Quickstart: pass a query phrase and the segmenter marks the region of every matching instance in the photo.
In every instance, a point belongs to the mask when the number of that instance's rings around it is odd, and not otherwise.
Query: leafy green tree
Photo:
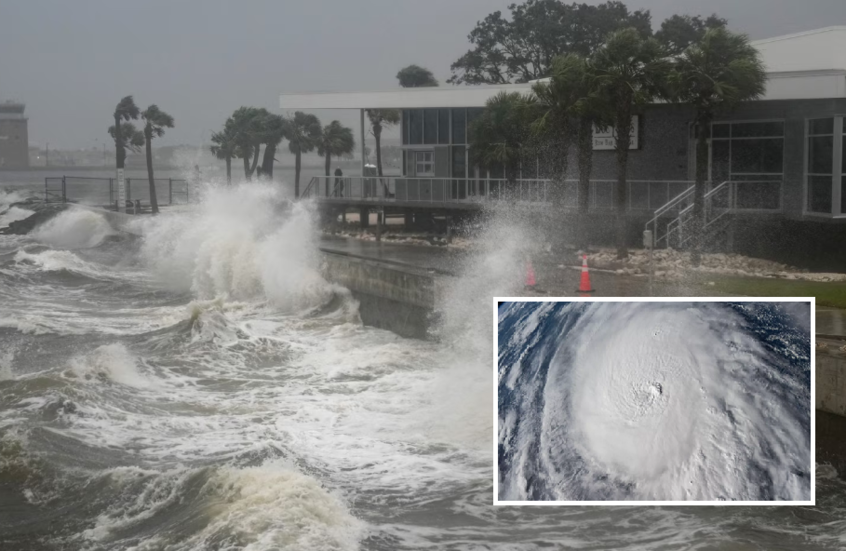
[[[331,167],[331,157],[336,156],[351,155],[355,147],[355,143],[352,129],[344,126],[338,120],[334,120],[324,127],[317,142],[317,153],[324,158],[325,162],[326,188],[326,195],[329,196],[329,179]]]
[[[526,82],[548,76],[555,56],[572,53],[587,57],[603,44],[609,34],[622,28],[635,27],[644,38],[652,34],[650,12],[643,10],[630,12],[623,2],[611,1],[596,5],[580,4],[566,4],[558,0],[527,0],[523,4],[510,4],[511,19],[503,16],[501,11],[494,12],[478,23],[468,36],[472,48],[451,65],[452,75],[447,82],[455,84],[501,84],[513,82]]]
[[[129,95],[121,99],[117,105],[113,114],[114,122],[114,126],[110,127],[109,132],[115,141],[116,151],[116,169],[124,169],[125,163],[127,144],[132,144],[137,143],[139,136],[124,130],[121,123],[122,121],[127,122],[131,120],[137,120],[140,114],[139,108],[135,105],[133,96]],[[143,135],[139,138],[143,141]],[[142,142],[137,147],[144,144]]]
[[[701,246],[701,232],[704,226],[704,199],[708,166],[708,143],[710,138],[711,124],[716,114],[730,112],[743,102],[760,98],[766,88],[766,71],[757,51],[745,35],[733,33],[722,28],[713,28],[705,33],[701,40],[685,49],[674,61],[674,66],[668,77],[670,90],[674,99],[692,106],[695,110],[695,126],[697,134],[696,175],[694,201],[694,222],[697,226],[694,230],[694,261],[698,263]]]
[[[401,87],[434,87],[440,85],[431,72],[425,68],[413,64],[401,69],[396,76]]]
[[[377,173],[380,178],[383,174],[381,150],[381,135],[384,128],[398,124],[401,119],[401,111],[393,109],[367,109],[366,112],[371,125],[372,133],[375,138]]]
[[[299,197],[300,193],[301,154],[313,151],[317,145],[322,134],[322,129],[319,119],[314,115],[297,111],[291,120],[290,118],[289,129],[287,137],[289,141],[289,151],[295,155],[295,197]]]
[[[533,149],[550,169],[552,176],[551,196],[554,207],[563,205],[569,150],[573,141],[576,122],[575,105],[579,98],[572,93],[572,89],[563,86],[559,79],[554,78],[533,84],[532,90],[537,100],[537,117],[531,124]]]
[[[232,158],[235,157],[238,146],[236,140],[231,119],[228,119],[224,125],[224,127],[221,131],[213,133],[211,137],[212,144],[210,148],[212,153],[219,159],[225,160],[226,165],[227,183],[231,185],[231,170]]]
[[[157,105],[153,104],[140,114],[145,123],[143,132],[146,146],[146,161],[148,173],[149,191],[151,209],[153,214],[159,213],[153,168],[152,153],[152,142],[154,137],[159,137],[163,136],[165,132],[165,128],[173,128],[174,124],[174,118],[158,108]]]
[[[617,213],[617,256],[622,259],[628,256],[626,237],[626,206],[627,186],[626,175],[633,116],[655,99],[666,95],[666,75],[671,67],[660,44],[653,38],[645,39],[635,27],[618,31],[610,35],[604,46],[597,50],[592,59],[597,98],[603,106],[615,132],[615,144],[617,175],[614,191],[614,202]]]
[[[673,55],[681,54],[686,48],[701,41],[708,30],[720,28],[725,29],[728,21],[714,14],[704,19],[699,16],[679,15],[674,15],[662,22],[660,30],[655,33],[655,37],[664,47],[668,54]]]
[[[525,149],[532,144],[532,123],[537,117],[537,100],[532,96],[524,96],[519,93],[502,91],[487,101],[485,109],[470,125],[469,130],[471,156],[476,163],[486,166],[502,166],[508,183],[508,193],[515,188],[521,158]]]
[[[237,145],[235,157],[243,159],[245,178],[249,182],[257,167],[263,135],[261,125],[264,116],[269,114],[266,109],[242,106],[233,113],[230,118],[235,141]]]

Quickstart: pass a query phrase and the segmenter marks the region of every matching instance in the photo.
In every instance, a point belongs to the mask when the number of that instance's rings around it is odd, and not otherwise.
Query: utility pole
[[[46,142],[45,147],[45,166],[49,167],[49,142]]]

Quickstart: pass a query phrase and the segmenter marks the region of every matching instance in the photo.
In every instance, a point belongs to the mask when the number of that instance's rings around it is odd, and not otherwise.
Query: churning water
[[[140,238],[114,231],[102,217],[82,210],[69,210],[24,236],[0,236],[0,549],[174,550],[191,549],[609,549],[834,549],[846,545],[846,489],[828,468],[817,469],[817,508],[579,508],[557,509],[494,508],[492,489],[493,411],[491,295],[512,292],[513,266],[524,236],[506,224],[490,228],[490,249],[471,259],[447,296],[439,341],[415,341],[360,325],[356,304],[347,291],[321,278],[314,218],[308,204],[289,205],[273,187],[256,184],[208,192],[200,207],[140,222]],[[0,196],[0,222],[5,224],[26,214],[9,194]]]

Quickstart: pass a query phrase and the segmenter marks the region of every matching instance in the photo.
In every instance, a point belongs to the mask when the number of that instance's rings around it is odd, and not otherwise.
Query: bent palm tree
[[[289,144],[289,151],[295,155],[295,197],[298,198],[300,194],[300,188],[299,184],[301,169],[301,155],[314,150],[320,138],[322,132],[319,119],[314,115],[297,111],[292,119],[290,119],[288,136]]]
[[[250,181],[258,163],[261,141],[261,133],[260,124],[263,116],[270,113],[263,109],[242,106],[234,112],[230,118],[237,148],[235,156],[243,160],[245,179]]]
[[[766,73],[757,50],[749,44],[748,38],[744,35],[733,33],[722,28],[715,28],[706,32],[701,41],[686,48],[675,60],[674,67],[669,77],[671,93],[679,101],[692,105],[695,110],[695,124],[697,135],[693,220],[694,218],[693,262],[698,265],[701,249],[701,233],[705,223],[704,200],[708,166],[708,145],[712,122],[716,114],[729,112],[742,102],[759,98],[765,91]]]
[[[174,118],[158,108],[154,103],[141,113],[141,117],[145,120],[144,133],[146,148],[146,159],[148,174],[150,203],[152,213],[156,214],[159,212],[156,193],[152,157],[152,141],[154,137],[159,137],[163,136],[165,132],[165,128],[173,128],[174,124]]]
[[[381,136],[383,129],[398,124],[401,119],[401,111],[393,109],[365,109],[371,125],[372,132],[375,139],[376,150],[377,172],[378,176],[383,176],[382,160],[381,155]]]
[[[520,160],[523,148],[529,144],[531,139],[531,123],[535,117],[536,101],[533,97],[522,95],[516,92],[509,93],[502,91],[487,101],[485,109],[469,127],[470,151],[476,163],[486,166],[502,165],[510,189],[515,187]]]
[[[329,193],[329,180],[331,165],[331,156],[337,156],[348,155],[352,153],[355,146],[352,129],[345,127],[338,121],[334,119],[330,124],[324,127],[317,143],[317,151],[318,155],[323,156],[325,161],[325,192],[328,197]]]
[[[592,63],[595,74],[597,96],[606,107],[608,119],[614,123],[617,176],[614,192],[614,201],[617,218],[617,257],[621,259],[628,256],[626,237],[626,206],[627,184],[626,175],[633,116],[654,99],[665,95],[664,80],[669,67],[660,44],[652,38],[645,38],[634,28],[627,28],[611,34],[604,45],[593,55]]]
[[[213,133],[211,137],[212,144],[210,148],[212,153],[219,159],[225,160],[226,166],[227,183],[231,185],[231,162],[237,151],[237,145],[230,118],[225,124],[222,131]]]
[[[273,175],[273,165],[275,160],[275,154],[278,146],[287,135],[289,131],[288,122],[283,116],[269,113],[262,117],[260,124],[261,130],[261,142],[265,144],[265,147],[260,167],[262,176],[272,179]]]
[[[121,99],[117,105],[113,115],[115,123],[110,132],[115,142],[116,150],[116,169],[123,169],[125,165],[126,149],[125,143],[132,142],[133,136],[129,136],[128,140],[124,138],[121,123],[123,121],[137,120],[140,113],[139,109],[134,102],[133,96],[129,95]]]

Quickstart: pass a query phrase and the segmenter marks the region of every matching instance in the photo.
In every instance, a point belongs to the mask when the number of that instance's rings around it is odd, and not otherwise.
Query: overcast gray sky
[[[115,103],[124,95],[133,94],[142,108],[154,102],[174,116],[177,124],[159,144],[202,144],[240,104],[278,109],[278,93],[295,91],[380,89],[396,86],[395,74],[400,67],[413,63],[429,67],[441,81],[448,77],[450,64],[469,48],[466,37],[477,21],[496,9],[503,9],[514,0],[247,0],[228,2],[215,0],[151,1],[91,0],[0,0],[0,98],[26,101],[31,145],[51,144],[51,148],[94,147],[103,143]],[[732,29],[760,38],[846,23],[846,0],[629,0],[630,9],[649,8],[655,28],[672,13],[707,14],[714,12],[728,19]],[[338,117],[350,125],[358,119],[347,111]]]

